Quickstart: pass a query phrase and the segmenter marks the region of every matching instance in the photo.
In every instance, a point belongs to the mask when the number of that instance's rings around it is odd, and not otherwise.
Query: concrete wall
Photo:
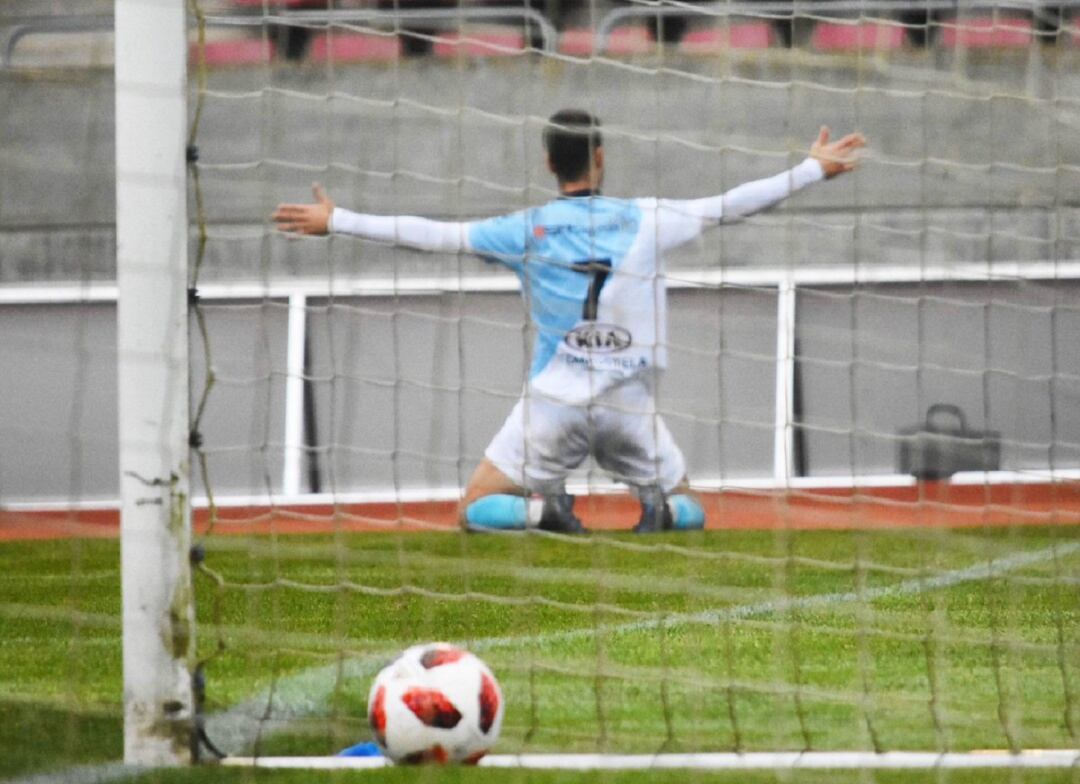
[[[0,412],[0,503],[23,499],[57,500],[107,496],[116,497],[118,484],[115,311],[111,306],[8,306],[0,309]]]
[[[864,265],[1080,258],[1080,170],[1068,163],[1080,159],[1076,104],[1080,96],[1080,54],[1068,49],[953,62],[913,53],[882,62],[777,51],[745,60],[711,57],[577,63],[528,57],[467,61],[405,61],[395,66],[289,66],[211,71],[198,134],[202,189],[211,233],[205,277],[224,278],[303,275],[303,265],[319,258],[269,235],[268,215],[278,201],[305,199],[312,179],[323,180],[340,203],[362,210],[473,218],[542,202],[554,184],[541,165],[540,120],[556,108],[575,104],[596,110],[606,122],[610,194],[682,197],[714,193],[754,177],[770,174],[797,160],[823,122],[840,131],[858,127],[872,140],[866,163],[857,175],[807,192],[782,210],[712,236],[672,258],[673,266],[827,263]],[[113,277],[113,85],[108,71],[0,71],[0,282]],[[412,274],[424,263],[368,247],[360,274]]]
[[[538,139],[542,117],[567,104],[593,109],[605,119],[609,194],[683,197],[717,192],[796,162],[821,123],[862,130],[872,139],[866,163],[857,174],[802,193],[781,209],[713,233],[670,258],[672,271],[823,264],[858,267],[1080,259],[1080,137],[1075,133],[1080,87],[1077,52],[1037,50],[957,58],[911,52],[889,59],[824,57],[797,51],[746,57],[680,57],[587,63],[521,58],[329,68],[310,65],[211,71],[199,128],[200,180],[210,234],[199,281],[277,281],[311,277],[353,280],[489,274],[478,260],[417,254],[344,238],[292,241],[271,232],[267,216],[278,201],[305,199],[312,179],[324,181],[340,203],[363,210],[463,218],[513,210],[548,199],[552,183],[541,165]],[[932,402],[959,402],[975,426],[1002,430],[1009,469],[1080,466],[1077,284],[1016,282],[993,285],[925,284],[802,289],[797,304],[807,468],[814,475],[892,472],[897,428],[916,423]],[[453,486],[461,483],[516,397],[523,375],[523,312],[516,294],[337,299],[328,310],[313,300],[310,326],[318,436],[326,479],[335,490]],[[101,70],[6,71],[0,79],[0,285],[113,279],[114,273],[112,80]],[[111,307],[17,307],[1,308],[0,500],[109,497],[115,493],[115,350]],[[772,290],[726,288],[672,293],[672,366],[660,396],[662,409],[698,478],[766,476],[771,473],[776,299]],[[286,308],[282,301],[207,303],[217,381],[201,427],[217,492],[259,493],[278,488],[281,470]],[[196,349],[193,392],[197,401],[205,371]]]

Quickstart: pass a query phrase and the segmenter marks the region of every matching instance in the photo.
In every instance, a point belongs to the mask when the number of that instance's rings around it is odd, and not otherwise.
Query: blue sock
[[[382,752],[376,743],[372,742],[362,742],[338,752],[337,756],[364,757],[376,757],[383,756]]]
[[[695,530],[704,528],[705,517],[704,510],[698,501],[690,496],[682,494],[671,495],[667,500],[669,509],[671,511],[675,528],[681,530]]]
[[[470,527],[504,530],[523,530],[527,527],[528,513],[527,499],[521,496],[502,494],[483,496],[467,506],[465,511],[466,521]]]

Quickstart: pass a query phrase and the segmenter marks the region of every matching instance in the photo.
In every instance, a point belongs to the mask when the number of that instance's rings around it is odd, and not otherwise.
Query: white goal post
[[[117,0],[115,7],[116,55],[115,75],[116,115],[117,331],[123,617],[124,756],[127,764],[154,765],[191,763],[195,711],[189,665],[194,655],[194,614],[189,561],[190,537],[188,414],[186,144],[186,6],[178,0]]]

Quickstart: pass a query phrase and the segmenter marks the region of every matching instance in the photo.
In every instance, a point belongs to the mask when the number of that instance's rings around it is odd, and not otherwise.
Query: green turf
[[[561,772],[448,768],[404,769],[391,769],[314,774],[310,771],[249,771],[212,769],[193,775],[189,772],[157,772],[126,780],[140,784],[189,784],[193,782],[212,782],[223,784],[310,784],[314,781],[326,784],[637,784],[646,780],[652,784],[824,784],[868,781],[877,784],[1076,784],[1080,779],[1076,771],[1061,770],[924,772],[920,771],[880,771],[860,778],[858,773],[846,774],[835,771],[755,772],[721,773],[679,770],[650,772],[646,775],[639,771],[620,771]]]
[[[391,653],[411,643],[439,638],[466,642],[480,653],[498,673],[508,704],[500,751],[674,751],[882,749],[1076,748],[1080,742],[1080,553],[1044,558],[1000,577],[927,590],[912,589],[917,580],[1075,541],[1075,529],[1022,529],[970,532],[719,532],[641,539],[615,535],[569,541],[546,537],[386,534],[209,538],[205,572],[197,576],[200,656],[205,659],[211,715],[274,689],[279,706],[302,697],[306,707],[291,723],[260,736],[258,750],[265,754],[329,754],[366,737],[365,702],[371,675]],[[121,743],[118,545],[113,541],[0,544],[0,747],[16,750],[0,757],[0,777],[118,759]],[[865,775],[655,776],[657,781],[1080,781],[1080,772],[1038,775]],[[164,781],[349,780],[338,776],[214,770],[155,773],[147,779]],[[496,781],[497,771],[441,772],[445,780]],[[583,781],[597,778],[523,773],[516,781]],[[407,774],[388,770],[352,778],[394,782]],[[776,604],[784,596],[804,601],[795,607]]]

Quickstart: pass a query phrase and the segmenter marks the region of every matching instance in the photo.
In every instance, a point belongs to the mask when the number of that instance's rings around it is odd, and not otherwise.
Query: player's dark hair
[[[551,162],[551,167],[558,181],[565,182],[576,180],[586,175],[594,150],[602,146],[602,139],[600,129],[600,121],[588,112],[576,109],[564,109],[552,114],[543,133],[543,143]]]

